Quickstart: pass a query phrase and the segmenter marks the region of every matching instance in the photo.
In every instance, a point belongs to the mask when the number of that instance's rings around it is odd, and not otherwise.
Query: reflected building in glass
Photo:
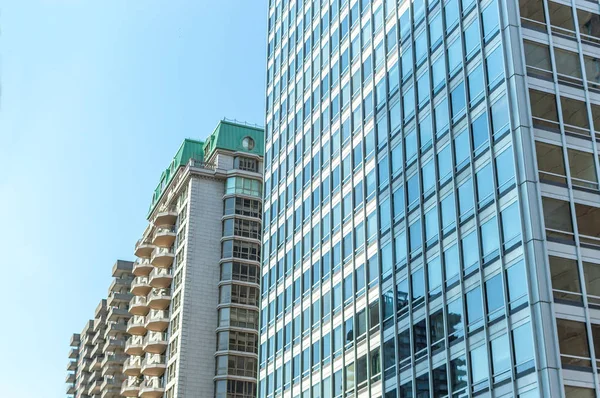
[[[600,397],[600,193],[598,184],[600,128],[600,11],[599,1],[501,0],[415,0],[269,0],[264,225],[258,385],[260,397],[503,397]]]

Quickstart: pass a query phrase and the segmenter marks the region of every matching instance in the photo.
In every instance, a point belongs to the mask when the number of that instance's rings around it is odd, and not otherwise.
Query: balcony
[[[140,374],[142,363],[142,357],[138,356],[131,356],[124,362],[123,367],[123,373],[128,376],[137,376]]]
[[[167,308],[170,304],[171,298],[171,293],[170,289],[152,289],[152,291],[148,294],[147,299],[148,306],[152,309],[163,310]]]
[[[145,259],[138,259],[134,262],[132,271],[134,276],[146,276],[150,273],[153,268],[148,258]]]
[[[157,354],[162,354],[166,351],[168,343],[168,337],[167,333],[155,332],[149,332],[144,338],[143,347],[144,351],[148,353]]]
[[[105,357],[103,356],[95,356],[92,360],[90,364],[90,371],[97,371],[101,370],[101,364]]]
[[[91,353],[92,363],[94,359],[102,355],[102,347],[99,343],[98,345],[95,345],[92,350]]]
[[[79,349],[77,348],[73,348],[69,350],[69,356],[67,356],[71,359],[76,359],[78,357],[79,353]]]
[[[164,355],[152,354],[147,354],[145,358],[142,363],[141,373],[147,376],[161,376],[164,374],[166,367],[166,359]]]
[[[151,287],[156,288],[166,288],[170,287],[173,277],[171,268],[153,268],[149,276],[149,283]]]
[[[157,247],[164,248],[168,248],[172,246],[175,241],[176,237],[176,232],[174,227],[160,227],[156,229],[153,239],[153,244]]]
[[[106,352],[112,352],[123,349],[125,345],[124,340],[125,339],[119,338],[110,338],[108,339],[107,339],[103,347],[103,351]]]
[[[146,317],[145,326],[147,330],[157,332],[163,332],[168,328],[169,324],[169,315],[168,311],[162,310],[156,310],[152,309]]]
[[[176,223],[178,214],[176,206],[169,206],[160,210],[156,215],[154,219],[154,225],[159,226],[172,226]]]
[[[129,304],[129,312],[133,315],[141,315],[145,316],[148,312],[149,311],[149,307],[147,305],[147,300],[145,296],[133,296]]]
[[[110,307],[107,317],[108,321],[117,321],[121,318],[127,318],[127,320],[130,316],[128,309],[124,308],[114,307]]]
[[[75,371],[77,368],[77,362],[75,361],[69,361],[67,366],[67,370],[70,371]]]
[[[144,340],[143,336],[131,336],[127,341],[125,344],[125,353],[129,355],[142,355],[144,350],[143,348]]]
[[[135,247],[135,255],[138,257],[142,258],[146,258],[150,257],[151,254],[155,247],[150,241],[146,240],[138,240]]]
[[[101,382],[98,380],[96,380],[89,385],[87,392],[88,395],[93,396],[91,395],[96,395],[100,393],[100,386]]]
[[[165,391],[164,387],[162,387],[162,384],[159,378],[151,378],[143,381],[140,388],[140,397],[147,398],[158,398],[162,397]]]
[[[108,325],[104,335],[106,339],[107,337],[108,336],[113,336],[117,335],[121,333],[125,333],[127,324],[123,321],[119,321],[121,322],[114,322],[108,323]]]
[[[108,398],[106,397],[111,396],[119,395],[122,377],[114,378],[108,378],[107,376],[101,384],[100,389],[101,387],[101,398]]]
[[[151,260],[152,265],[161,268],[166,268],[170,267],[173,263],[175,256],[174,250],[171,248],[157,248],[152,254]]]
[[[65,380],[66,383],[74,383],[76,379],[75,373],[68,373]]]
[[[145,322],[145,317],[143,316],[138,315],[134,316],[128,321],[127,326],[127,333],[131,334],[132,335],[143,335],[146,333]]]
[[[121,277],[113,278],[113,279],[109,287],[109,291],[112,292],[117,292],[128,288],[131,283],[132,279],[131,275],[126,277]]]
[[[66,391],[67,394],[71,395],[75,394],[75,392],[76,390],[74,385],[72,384],[67,386]]]
[[[71,337],[70,342],[70,346],[73,347],[78,347],[80,343],[80,335],[78,334],[73,334]]]
[[[121,303],[128,303],[133,295],[129,292],[125,293],[117,292],[111,292],[109,295],[107,302],[107,305],[111,306],[115,306]]]
[[[121,396],[130,397],[137,397],[139,394],[139,392],[141,381],[139,378],[128,377],[122,384],[120,392]]]
[[[105,340],[104,335],[106,328],[106,324],[104,328],[99,328],[98,330],[94,335],[92,339],[92,344],[97,345],[95,346],[102,344],[104,341]],[[93,349],[91,355],[95,355]]]
[[[146,276],[139,276],[135,278],[134,279],[131,284],[131,293],[137,296],[146,296],[150,290],[151,288],[148,282],[148,277]]]

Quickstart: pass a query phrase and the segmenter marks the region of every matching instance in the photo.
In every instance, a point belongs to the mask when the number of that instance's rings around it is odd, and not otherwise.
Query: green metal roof
[[[264,156],[264,129],[226,120],[221,120],[213,132],[204,142],[190,139],[185,139],[168,167],[161,175],[159,183],[154,191],[148,215],[150,215],[179,168],[186,165],[191,158],[202,161],[210,157],[216,149],[222,149],[232,151],[239,151]],[[251,138],[255,146],[251,149],[246,149],[243,144],[244,138]]]
[[[205,140],[205,148],[206,158],[209,158],[216,148],[234,151],[239,151],[264,156],[264,129],[237,123],[225,120],[222,120],[217,126],[211,135]],[[247,137],[251,138],[255,146],[251,149],[246,149],[243,145],[243,140]]]

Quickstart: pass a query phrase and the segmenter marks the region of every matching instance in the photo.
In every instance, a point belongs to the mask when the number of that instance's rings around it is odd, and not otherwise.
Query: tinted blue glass
[[[493,199],[494,188],[492,171],[491,164],[488,164],[478,171],[476,175],[477,189],[477,196],[478,202],[480,207],[490,203]]]
[[[400,102],[399,101],[391,105],[389,112],[390,124],[390,131],[393,135],[400,127],[401,123],[401,121]]]
[[[442,42],[443,31],[442,18],[442,14],[440,13],[430,19],[429,24],[429,30],[431,46],[431,49],[433,49]]]
[[[399,80],[398,65],[396,62],[388,71],[388,87],[389,89],[388,94],[395,92],[399,85]]]
[[[459,298],[451,302],[447,306],[447,314],[448,312],[447,321],[448,332],[450,336],[449,341],[457,340],[455,338],[461,337],[463,328],[462,323],[462,316],[463,312],[462,307],[462,301],[459,296]]]
[[[483,309],[482,302],[481,289],[478,285],[477,287],[467,292],[465,296],[467,311],[467,321],[469,325],[472,325],[483,318]]]
[[[446,72],[445,67],[445,57],[441,56],[433,62],[432,67],[432,77],[434,92],[437,92],[445,83]]]
[[[428,246],[437,239],[438,231],[438,216],[437,207],[433,207],[432,209],[428,211],[425,215],[425,232],[426,242]]]
[[[431,144],[433,139],[433,133],[432,128],[431,115],[429,114],[420,121],[419,126],[419,136],[421,148],[421,151],[425,151]]]
[[[412,298],[413,300],[417,300],[424,297],[425,290],[424,275],[424,271],[422,267],[418,270],[413,272],[411,276]]]
[[[381,202],[380,209],[380,229],[381,233],[385,232],[389,229],[391,221],[390,218],[390,207],[389,198],[387,198]]]
[[[487,56],[486,61],[486,69],[488,80],[488,86],[494,86],[503,78],[504,74],[504,65],[502,51],[502,47],[498,46],[493,52]]]
[[[470,351],[471,367],[471,371],[472,383],[475,384],[481,382],[485,380],[489,377],[488,372],[488,362],[487,347],[485,344],[474,349]]]
[[[528,294],[527,283],[527,278],[525,266],[525,262],[522,260],[517,263],[509,267],[506,272],[507,278],[509,301],[512,303]]]
[[[407,182],[408,200],[409,207],[410,207],[419,200],[420,195],[419,188],[419,176],[420,175],[416,174],[409,178]]]
[[[459,268],[458,250],[457,246],[454,245],[444,251],[444,265],[446,277],[446,283],[448,283],[452,280],[458,276],[460,267]]]
[[[404,187],[400,186],[393,192],[393,198],[394,220],[399,220],[404,214],[405,209],[404,192]]]
[[[470,178],[460,185],[458,189],[459,209],[459,213],[461,217],[465,216],[469,214],[473,211],[474,206],[473,201],[473,186],[472,181]]]
[[[428,275],[428,283],[430,295],[433,290],[439,288],[442,284],[442,275],[441,262],[439,257],[436,257],[428,261],[427,265]]]
[[[429,93],[430,89],[429,84],[429,74],[427,70],[417,81],[418,93],[418,103],[420,107],[429,100]]]
[[[498,7],[495,0],[482,11],[482,15],[483,33],[486,40],[492,37],[498,30],[499,25],[498,14]]]
[[[477,268],[478,263],[479,259],[479,248],[478,244],[477,235],[475,230],[462,238],[461,244],[463,255],[463,272],[466,274]]]
[[[485,282],[486,298],[486,303],[487,311],[488,315],[504,307],[504,298],[502,280],[502,275],[498,274]]]
[[[457,122],[455,121],[462,116],[463,116],[466,108],[466,102],[464,86],[464,82],[462,82],[457,86],[455,87],[451,93],[451,106],[453,122]]]
[[[514,166],[512,148],[510,147],[498,155],[495,160],[496,164],[496,168],[498,189],[502,192],[503,188],[510,186],[510,184],[514,179],[515,174],[514,171]]]
[[[401,55],[402,78],[403,81],[412,75],[414,62],[412,56],[412,46],[407,46],[404,50]]]
[[[435,171],[434,162],[435,161],[431,160],[422,166],[422,173],[423,191],[425,195],[435,188],[435,181],[436,183],[435,175]]]
[[[443,135],[448,129],[449,121],[449,117],[447,101],[445,97],[435,108],[434,112],[435,116],[436,132],[436,136],[439,137]]]
[[[415,50],[416,64],[419,65],[426,60],[427,54],[428,52],[426,31],[424,31],[415,38]]]
[[[400,17],[399,21],[400,31],[400,36],[402,41],[406,40],[409,37],[410,33],[411,24],[410,19],[410,9],[408,8],[407,7]]]
[[[484,223],[481,228],[482,253],[485,260],[487,255],[488,256],[496,254],[499,248],[499,239],[498,232],[497,221],[494,216],[493,218]]]
[[[444,6],[444,15],[446,26],[447,31],[449,31],[455,27],[458,24],[459,12],[458,0],[451,0],[446,2]]]
[[[406,160],[408,164],[412,163],[415,159],[418,150],[417,145],[417,138],[416,133],[414,130],[406,135],[405,140]]]
[[[452,76],[459,70],[462,65],[462,56],[461,41],[462,40],[458,39],[448,45],[447,55],[448,59],[448,66],[450,75]]]
[[[451,146],[447,145],[438,152],[437,157],[438,166],[438,170],[440,181],[444,181],[447,177],[451,176],[452,170],[452,161]]]
[[[469,140],[468,131],[465,130],[458,134],[454,140],[455,159],[457,168],[461,168],[464,164],[470,160],[470,147]]]
[[[516,202],[510,206],[501,211],[501,215],[502,227],[503,243],[505,248],[507,248],[519,240],[521,235],[520,215],[519,210],[518,203]]]
[[[475,104],[477,101],[483,97],[485,85],[483,75],[483,68],[481,64],[474,69],[469,73],[468,77],[468,81],[469,101],[471,105]]]
[[[487,144],[489,139],[488,124],[487,117],[487,113],[484,112],[474,120],[471,126],[472,134],[473,147],[476,151],[484,149],[483,146]]]
[[[421,234],[422,228],[420,219],[416,220],[409,228],[409,238],[410,250],[412,254],[420,250],[422,246],[422,238]]]
[[[403,95],[402,99],[403,101],[403,105],[404,121],[405,123],[413,117],[415,113],[415,103],[414,86],[411,86]]]
[[[496,138],[502,133],[508,129],[510,120],[509,117],[508,106],[506,96],[504,96],[492,104],[491,110],[492,112],[492,123],[493,133]]]

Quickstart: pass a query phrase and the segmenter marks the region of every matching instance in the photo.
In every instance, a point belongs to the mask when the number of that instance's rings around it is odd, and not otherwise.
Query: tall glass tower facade
[[[600,128],[600,11],[599,1],[501,0],[270,0],[268,15],[265,187],[258,388],[260,397],[515,397],[600,397],[600,193],[598,184]]]

